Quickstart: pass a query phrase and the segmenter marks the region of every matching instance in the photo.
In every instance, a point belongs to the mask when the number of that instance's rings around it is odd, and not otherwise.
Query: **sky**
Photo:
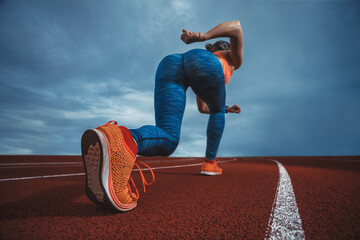
[[[244,40],[244,55],[243,64],[239,70],[235,71],[227,87],[227,105],[237,104],[241,106],[241,114],[226,114],[226,125],[217,156],[352,155],[360,155],[360,1],[339,1],[314,0],[283,1],[233,0],[218,1],[206,0],[134,0],[130,1],[112,0],[103,1],[99,0],[0,0],[0,154],[81,155],[80,142],[82,133],[87,129],[94,128],[114,119],[121,125],[131,128],[154,124],[153,94],[155,71],[162,58],[173,53],[182,53],[195,48],[204,48],[205,42],[186,45],[180,39],[182,29],[205,32],[222,22],[237,20],[241,22]],[[198,113],[194,93],[189,89],[179,145],[173,156],[194,157],[204,156],[206,145],[206,131],[208,115]]]

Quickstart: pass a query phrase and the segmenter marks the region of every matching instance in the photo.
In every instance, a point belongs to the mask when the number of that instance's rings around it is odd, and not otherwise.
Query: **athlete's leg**
[[[184,54],[184,60],[185,72],[189,79],[189,83],[195,94],[201,98],[209,107],[210,113],[207,130],[207,137],[206,158],[213,160],[216,156],[225,124],[225,101],[226,95],[225,91],[224,76],[221,64],[217,58],[211,53],[205,50],[195,49]]]
[[[155,86],[155,110],[156,126],[147,125],[140,128],[130,130],[138,145],[138,154],[145,156],[163,155],[167,156],[174,152],[179,142],[181,125],[186,101],[186,94],[185,77],[183,67],[183,55],[179,54],[173,54],[164,58],[159,65],[156,73]]]

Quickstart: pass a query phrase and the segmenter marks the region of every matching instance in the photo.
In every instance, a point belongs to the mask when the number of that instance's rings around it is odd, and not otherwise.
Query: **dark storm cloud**
[[[188,46],[182,43],[179,38],[182,28],[203,32],[221,22],[240,19],[244,32],[244,62],[241,69],[235,73],[227,88],[227,105],[238,104],[242,107],[241,115],[226,115],[226,127],[219,152],[220,156],[257,155],[284,155],[359,154],[360,129],[358,123],[360,119],[360,53],[359,38],[360,3],[353,1],[297,1],[293,2],[261,1],[194,1],[73,1],[1,1],[0,6],[0,128],[1,139],[0,154],[80,154],[79,140],[83,131],[114,119],[131,128],[154,123],[153,98],[154,76],[158,62],[167,54],[186,51],[194,47],[202,48],[205,43],[198,43]],[[174,154],[180,156],[202,156],[205,149],[207,116],[197,113],[194,94],[189,92],[179,148]]]

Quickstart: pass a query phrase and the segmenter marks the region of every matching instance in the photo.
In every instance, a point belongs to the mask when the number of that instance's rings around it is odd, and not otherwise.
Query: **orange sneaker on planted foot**
[[[133,140],[130,131],[123,127],[118,127],[116,121],[111,121],[106,124],[95,129],[88,130],[83,134],[81,142],[82,154],[86,176],[86,184],[85,186],[86,194],[90,200],[97,204],[115,209],[121,211],[128,211],[136,207],[139,194],[137,189],[131,177],[131,173],[134,165],[139,169],[144,186],[145,192],[145,185],[149,185],[153,183],[155,179],[152,171],[148,165],[142,163],[149,168],[154,179],[151,183],[147,183],[139,166],[135,163],[136,159],[137,148],[136,144]],[[137,194],[132,193],[129,183],[130,179],[133,184]]]
[[[218,166],[217,162],[219,162],[219,160],[218,159],[212,160],[207,159],[202,166],[201,173],[203,175],[208,175],[212,176],[217,175],[221,175],[222,173],[222,169]]]

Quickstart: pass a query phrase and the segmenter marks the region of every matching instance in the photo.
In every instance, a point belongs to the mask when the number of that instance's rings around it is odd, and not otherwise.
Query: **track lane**
[[[305,233],[307,239],[360,239],[360,158],[351,159],[345,158],[334,158],[327,161],[322,157],[304,158],[300,161],[285,157],[280,160],[286,168],[291,177],[295,194]]]
[[[63,162],[46,162],[41,163],[19,163],[11,164],[9,163],[0,165],[0,172],[2,168],[3,171],[9,168],[15,168],[18,170],[12,170],[22,175],[17,177],[0,178],[0,182],[30,180],[37,179],[56,178],[61,177],[65,177],[82,176],[86,174],[84,172],[68,173],[63,173],[48,175],[46,175],[22,176],[25,174],[34,174],[34,171],[30,172],[26,171],[24,174],[24,170],[30,167],[32,168],[39,167],[49,168],[52,167],[57,167],[57,170],[67,167],[71,166],[73,168],[70,170],[75,170],[74,166],[78,166],[81,165],[77,162],[73,162],[66,164]],[[174,165],[174,163],[166,166],[156,166],[160,164],[158,164],[150,168],[153,170],[168,169],[189,167],[200,166],[204,163],[197,161],[195,164],[193,161],[189,162],[185,161],[180,161],[182,162],[177,161],[176,163],[181,165]],[[151,170],[147,168],[143,168],[137,169],[139,168],[134,167],[133,172],[146,171]],[[222,163],[226,163],[236,161],[235,157],[234,159],[223,160]],[[11,175],[11,173],[7,172],[6,173]],[[65,170],[60,170],[63,171]]]
[[[85,174],[84,170],[83,163],[78,161],[74,162],[62,161],[64,162],[46,162],[42,161],[32,162],[12,162],[9,161],[0,163],[0,181],[23,180],[28,180],[42,178],[60,177],[73,176]],[[179,168],[195,166],[200,166],[204,163],[202,158],[187,158],[167,159],[167,161],[163,159],[154,159],[150,160],[143,157],[137,158],[142,161],[151,165],[153,170],[172,168]],[[223,164],[224,163],[236,161],[236,158],[226,158],[222,159]],[[148,171],[148,168],[142,168],[141,171]],[[138,171],[137,167],[134,167],[133,171]]]
[[[9,239],[25,236],[32,238],[84,238],[88,237],[97,238],[143,238],[147,239],[155,237],[162,238],[220,238],[226,236],[230,238],[264,238],[278,179],[278,172],[276,164],[261,160],[256,162],[244,160],[220,165],[224,170],[224,175],[219,177],[208,177],[199,175],[200,166],[172,169],[163,169],[155,170],[156,178],[155,184],[147,187],[147,193],[141,192],[139,206],[133,211],[123,214],[101,209],[89,201],[84,194],[84,177],[78,177],[25,181],[20,184],[14,182],[4,184],[0,183],[0,188],[7,193],[6,197],[1,197],[0,202],[1,219],[0,232]],[[140,190],[139,176],[133,175]],[[127,225],[120,225],[124,221]]]
[[[282,163],[291,179],[305,234],[307,239],[358,239],[360,235],[358,219],[360,219],[360,160],[358,156],[348,157],[285,157],[239,158],[239,161],[221,164],[225,174],[220,177],[207,177],[199,175],[200,166],[172,169],[156,169],[165,165],[193,164],[200,163],[202,159],[154,159],[143,159],[155,169],[156,179],[155,184],[148,187],[146,194],[141,191],[140,177],[134,172],[134,177],[141,194],[138,208],[133,211],[123,214],[101,209],[89,201],[84,194],[84,176],[65,177],[53,179],[39,179],[14,182],[0,183],[0,235],[6,239],[63,238],[146,238],[217,238],[264,239],[278,180],[278,167],[269,159],[275,159]],[[40,166],[39,173],[53,171],[57,173],[74,169],[68,166],[48,167]],[[22,168],[7,169],[8,173],[20,175],[24,173],[29,174],[37,168]],[[46,163],[49,159],[36,158],[36,162]],[[12,162],[28,162],[24,158]],[[74,158],[64,158],[66,162],[74,161]],[[130,223],[124,226],[118,224],[122,222]],[[63,161],[60,157],[51,161]],[[83,171],[82,166],[78,166],[79,171]]]

